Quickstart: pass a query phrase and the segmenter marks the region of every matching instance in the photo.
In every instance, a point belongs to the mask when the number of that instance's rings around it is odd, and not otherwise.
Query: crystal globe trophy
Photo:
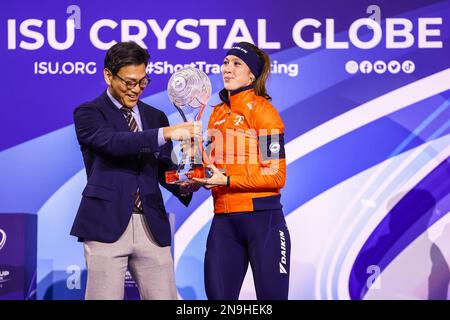
[[[211,83],[207,75],[199,69],[191,67],[187,67],[174,73],[169,80],[167,91],[170,99],[182,117],[183,121],[187,122],[200,121],[206,105],[211,95]],[[178,184],[189,181],[194,177],[199,178],[205,178],[208,174],[208,169],[203,166],[202,153],[203,155],[202,140],[193,139],[192,140],[183,142],[183,147],[181,150],[180,161],[176,170],[168,171],[165,174],[166,182],[172,184]]]

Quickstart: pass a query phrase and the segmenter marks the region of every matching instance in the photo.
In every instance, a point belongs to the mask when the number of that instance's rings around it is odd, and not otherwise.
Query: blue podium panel
[[[33,214],[15,213],[0,213],[0,299],[35,299],[36,279],[37,249],[37,215]]]

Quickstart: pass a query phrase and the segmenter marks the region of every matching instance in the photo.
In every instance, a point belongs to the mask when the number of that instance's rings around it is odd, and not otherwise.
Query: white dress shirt
[[[138,128],[138,131],[142,131],[142,123],[138,106],[137,107],[137,103],[131,110],[131,114],[135,120],[137,124]],[[109,89],[107,89],[107,94],[115,106],[120,110],[123,106],[118,100],[113,97],[109,91]],[[161,146],[166,143],[166,142],[163,135],[163,128],[159,128],[158,133],[158,146]]]

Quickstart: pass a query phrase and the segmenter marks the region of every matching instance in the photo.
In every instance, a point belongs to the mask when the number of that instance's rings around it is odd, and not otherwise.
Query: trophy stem
[[[195,118],[196,121],[200,121],[201,118],[205,109],[206,105],[206,104],[201,103],[198,99],[197,97],[196,100],[200,103],[201,107],[198,109],[200,109],[196,117]]]
[[[173,104],[180,114],[184,122],[188,122],[188,121],[185,115],[180,107],[179,107],[175,104]]]

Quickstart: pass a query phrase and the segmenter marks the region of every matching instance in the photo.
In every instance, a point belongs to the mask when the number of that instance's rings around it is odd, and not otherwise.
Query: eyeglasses
[[[132,80],[126,80],[122,78],[118,75],[114,75],[114,76],[120,79],[125,85],[127,89],[133,89],[137,86],[135,85],[139,85],[140,88],[143,89],[151,82],[151,78],[149,76],[145,76],[145,77],[138,81]]]

